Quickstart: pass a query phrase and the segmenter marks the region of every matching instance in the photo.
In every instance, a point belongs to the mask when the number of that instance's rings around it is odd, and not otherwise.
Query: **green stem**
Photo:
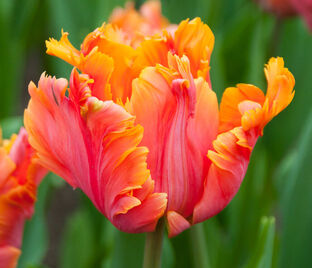
[[[161,266],[161,260],[162,248],[163,240],[164,226],[165,224],[164,219],[160,219],[158,223],[155,231],[150,233],[146,233],[146,238],[144,254],[144,259],[143,268],[160,268]]]
[[[206,243],[206,238],[204,230],[203,225],[201,222],[200,224],[193,225],[190,231],[192,251],[193,255],[194,267],[201,268],[209,268],[210,266],[209,262],[208,251]]]

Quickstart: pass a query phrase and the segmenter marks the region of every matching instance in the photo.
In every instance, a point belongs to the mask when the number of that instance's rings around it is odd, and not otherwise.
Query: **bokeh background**
[[[251,0],[162,0],[163,13],[173,23],[179,23],[181,19],[199,17],[210,26],[216,37],[215,48],[212,55],[211,70],[212,86],[220,98],[224,89],[241,82],[254,84],[266,90],[263,68],[270,56],[282,56],[296,79],[294,102],[267,126],[253,153],[246,177],[236,197],[222,213],[204,223],[204,234],[201,239],[206,240],[210,267],[311,267],[312,239],[312,106],[312,35],[301,18],[291,18],[278,23],[274,15],[265,13]],[[50,37],[60,38],[62,28],[70,34],[70,39],[77,48],[86,34],[102,24],[108,17],[114,7],[124,5],[124,0],[0,0],[0,122],[5,137],[8,137],[22,125],[22,115],[28,100],[27,86],[30,80],[37,82],[43,71],[58,77],[69,77],[71,67],[60,60],[45,54],[45,41]],[[26,226],[19,268],[58,267],[62,268],[141,267],[144,247],[144,234],[137,235],[120,233],[100,214],[79,190],[72,190],[59,178],[51,174],[40,185],[35,216]],[[163,267],[198,267],[196,247],[188,230],[172,240],[164,240]],[[136,1],[137,7],[145,1]]]

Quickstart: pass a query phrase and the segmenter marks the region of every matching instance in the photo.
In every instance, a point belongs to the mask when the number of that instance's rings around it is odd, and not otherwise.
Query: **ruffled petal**
[[[207,25],[202,22],[200,18],[196,18],[190,21],[186,20],[181,22],[175,33],[174,40],[174,49],[177,55],[181,56],[183,55],[187,55],[190,61],[191,70],[193,77],[198,77],[200,76],[210,83],[209,72],[209,68],[210,58],[214,45],[215,38],[211,30]]]
[[[221,102],[219,131],[221,132],[213,143],[213,150],[209,150],[208,156],[212,163],[204,183],[204,192],[202,197],[195,208],[193,216],[193,223],[197,223],[205,220],[220,212],[232,199],[238,190],[247,170],[250,156],[258,138],[262,134],[264,126],[276,115],[289,105],[294,95],[293,89],[294,85],[294,79],[291,73],[284,66],[284,61],[280,58],[272,58],[264,70],[268,81],[268,89],[265,97],[261,90],[251,85],[240,84],[235,88],[229,88],[225,91]]]
[[[235,88],[228,88],[224,92],[220,107],[220,125],[219,130],[221,133],[229,130],[235,127],[242,126],[245,131],[252,129],[257,129],[262,136],[264,126],[290,104],[294,96],[294,92],[293,90],[295,82],[294,78],[287,68],[284,67],[284,62],[282,58],[271,58],[265,69],[265,73],[268,84],[267,92],[265,96],[260,89],[252,85],[240,84]]]
[[[268,85],[266,96],[266,100],[264,104],[264,110],[266,118],[267,123],[289,105],[293,98],[295,93],[293,90],[295,84],[295,80],[293,76],[288,69],[284,67],[284,63],[283,58],[271,58],[265,68],[265,73]]]
[[[212,140],[217,136],[218,120],[218,107],[216,95],[202,78],[194,81],[190,69],[190,65],[187,57],[180,58],[170,55],[168,64],[171,69],[160,66],[145,68],[139,78],[133,81],[133,94],[128,107],[129,111],[136,116],[136,122],[144,126],[144,135],[141,143],[150,149],[147,159],[148,166],[155,181],[155,191],[168,193],[168,210],[177,212],[184,217],[191,216],[195,202],[201,197],[203,180],[208,169],[210,162],[206,156],[208,150],[211,146]]]
[[[252,149],[256,142],[258,136],[254,133],[246,134],[241,127],[238,127],[218,135],[217,139],[213,142],[214,150],[209,150],[208,155],[209,158],[212,162],[206,179],[204,185],[204,192],[202,198],[195,207],[193,217],[193,223],[195,224],[203,221],[215,215],[225,208],[237,192],[245,175],[248,165]]]
[[[88,156],[82,131],[83,122],[76,106],[65,95],[68,82],[64,79],[58,79],[47,77],[43,74],[40,79],[38,89],[33,82],[29,86],[29,93],[31,97],[28,107],[25,111],[24,116],[24,123],[29,136],[29,142],[36,151],[38,156],[38,162],[43,166],[57,174],[63,178],[74,187],[77,187],[77,181],[88,181],[89,166]],[[91,190],[86,183],[84,190],[91,194]]]
[[[167,56],[169,52],[178,56],[181,57],[185,54],[189,59],[191,72],[194,78],[202,77],[210,84],[210,78],[209,74],[210,64],[210,58],[214,45],[214,36],[209,27],[200,20],[200,18],[196,18],[190,21],[186,20],[182,21],[176,29],[175,27],[173,33],[165,30],[162,35],[158,34],[150,38],[146,38],[140,45],[138,49],[139,52],[134,64],[135,68],[142,69],[147,66],[155,66],[156,64],[160,64],[164,66],[168,66],[168,60]]]
[[[62,36],[60,40],[61,41],[58,41],[52,38],[49,39],[49,41],[46,41],[46,45],[47,49],[46,53],[60,58],[64,60],[74,66],[78,66],[80,64],[81,58],[80,51],[75,48],[74,47],[69,41],[68,38],[68,33],[62,31]]]
[[[165,194],[153,194],[153,184],[149,180],[150,173],[146,166],[147,149],[143,147],[137,147],[142,138],[143,129],[139,126],[134,126],[134,118],[120,106],[110,101],[102,101],[95,97],[90,95],[91,90],[87,88],[90,81],[74,69],[71,79],[71,87],[69,91],[69,97],[65,97],[65,91],[61,88],[66,87],[66,82],[47,77],[42,77],[37,88],[32,84],[29,89],[31,100],[25,114],[25,125],[30,134],[30,142],[37,152],[40,163],[60,175],[72,185],[81,188],[93,202],[98,209],[118,228],[130,232],[138,232],[155,225],[164,212],[167,202]],[[127,215],[133,210],[138,211],[137,219],[138,225],[126,223],[120,224],[118,220],[120,215]],[[144,204],[151,204],[155,204],[155,209],[147,211]]]

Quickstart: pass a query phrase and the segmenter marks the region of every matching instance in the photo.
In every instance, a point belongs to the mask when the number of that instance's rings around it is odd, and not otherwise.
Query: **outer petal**
[[[282,58],[272,58],[266,67],[265,71],[268,82],[268,89],[265,97],[260,89],[253,86],[240,84],[237,88],[228,88],[225,92],[221,101],[220,118],[220,133],[213,143],[214,150],[208,151],[208,157],[213,163],[210,167],[209,172],[204,185],[205,190],[201,200],[196,206],[193,217],[194,223],[198,223],[211,217],[218,213],[229,203],[236,193],[245,175],[248,166],[250,155],[259,135],[262,135],[263,128],[269,121],[290,103],[294,95],[293,89],[294,85],[294,79],[290,72],[285,68]]]
[[[30,134],[30,142],[37,152],[40,163],[60,175],[72,185],[81,188],[88,196],[99,210],[119,229],[130,232],[151,231],[163,213],[167,204],[166,197],[162,194],[151,194],[154,185],[149,180],[149,172],[146,167],[146,161],[147,148],[137,146],[142,137],[143,129],[139,126],[134,127],[134,118],[120,106],[110,101],[103,102],[91,96],[86,83],[80,84],[84,79],[74,70],[71,80],[70,98],[66,97],[63,88],[66,82],[50,78],[42,77],[37,88],[32,84],[29,89],[32,98],[25,113],[25,125]],[[129,220],[136,216],[137,224],[129,224]],[[47,132],[50,135],[42,135]]]
[[[24,122],[26,128],[29,135],[29,141],[32,146],[37,152],[39,163],[43,166],[62,177],[74,187],[78,186],[76,181],[85,177],[87,173],[83,174],[83,171],[89,170],[89,165],[83,136],[81,129],[82,121],[80,115],[75,106],[65,95],[67,87],[67,81],[64,79],[58,79],[47,77],[43,74],[40,79],[38,89],[33,82],[29,84],[29,93],[31,97],[28,107],[25,111]],[[91,192],[86,184],[85,191]]]
[[[208,152],[208,157],[213,163],[210,167],[204,186],[204,192],[202,198],[198,203],[195,208],[193,216],[193,222],[194,224],[205,220],[215,215],[225,208],[226,205],[230,202],[237,192],[244,177],[247,169],[251,152],[256,142],[258,136],[254,133],[245,133],[241,127],[237,127],[232,130],[220,134],[213,143],[214,149]]]
[[[171,56],[169,64],[173,69],[169,69],[159,66],[144,69],[139,78],[133,82],[133,94],[130,101],[129,110],[136,115],[136,122],[144,126],[144,133],[142,144],[147,146],[150,151],[147,160],[148,166],[155,181],[155,187],[156,191],[168,193],[168,211],[179,213],[181,217],[187,218],[192,214],[193,208],[202,193],[202,184],[210,163],[206,156],[207,152],[211,145],[212,140],[217,136],[218,114],[217,100],[214,92],[210,90],[208,84],[200,78],[194,82],[190,71],[189,60],[185,57],[181,58]],[[168,217],[169,226],[176,226],[175,222],[171,224]]]

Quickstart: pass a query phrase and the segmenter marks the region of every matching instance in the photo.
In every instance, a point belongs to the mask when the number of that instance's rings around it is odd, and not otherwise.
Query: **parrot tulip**
[[[170,238],[193,225],[214,216],[227,206],[237,192],[245,175],[253,148],[265,125],[292,102],[295,79],[285,66],[282,58],[271,58],[265,69],[268,86],[266,95],[257,87],[245,83],[225,90],[219,109],[217,97],[211,86],[209,73],[210,57],[214,43],[214,37],[210,29],[198,18],[181,22],[174,31],[163,30],[162,34],[147,36],[134,48],[124,38],[123,30],[112,24],[104,25],[88,35],[84,40],[80,50],[74,48],[67,38],[68,34],[64,32],[60,41],[50,39],[47,43],[47,53],[61,58],[74,66],[68,88],[66,80],[42,76],[37,87],[31,82],[29,89],[31,99],[25,114],[25,125],[30,137],[30,143],[37,152],[40,164],[58,174],[74,187],[79,187],[88,195],[98,209],[120,230],[131,232],[153,231],[159,218],[165,216]]]

